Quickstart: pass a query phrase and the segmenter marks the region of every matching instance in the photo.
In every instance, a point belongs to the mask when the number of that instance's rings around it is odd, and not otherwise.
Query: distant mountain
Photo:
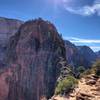
[[[23,25],[23,21],[18,20],[14,19],[10,19],[2,17],[0,17],[0,62],[2,62],[2,61],[5,56],[6,48],[9,40],[11,36],[13,36],[18,30],[21,25],[22,23]]]
[[[97,52],[96,53],[96,54],[99,60],[100,58],[100,51],[99,51]]]
[[[89,67],[96,61],[97,57],[95,53],[90,47],[86,46],[79,46],[77,47],[80,54],[82,56],[84,60],[83,66],[85,66]]]
[[[69,41],[65,41],[66,52],[66,56],[68,64],[69,64],[76,67],[80,66],[84,66],[86,68],[90,67],[97,58],[96,54],[94,53],[96,52],[92,52],[94,51],[87,46],[76,46],[70,42]]]

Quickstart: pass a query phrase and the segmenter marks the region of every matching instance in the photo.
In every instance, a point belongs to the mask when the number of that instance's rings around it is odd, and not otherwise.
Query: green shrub
[[[78,81],[72,76],[69,76],[65,78],[61,81],[59,81],[56,87],[55,92],[56,95],[61,94],[65,94],[69,92],[71,91],[69,90],[73,90],[75,87],[77,83],[78,85]]]
[[[100,60],[97,60],[93,65],[92,69],[96,75],[100,76]]]
[[[79,66],[77,69],[77,70],[79,73],[83,73],[85,70],[86,69],[82,66]]]
[[[80,66],[76,68],[75,73],[75,77],[78,79],[80,79],[82,75],[85,71],[85,70],[84,66]]]

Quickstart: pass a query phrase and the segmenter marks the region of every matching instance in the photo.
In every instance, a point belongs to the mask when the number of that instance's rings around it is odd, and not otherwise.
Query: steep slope
[[[86,68],[90,67],[97,58],[96,54],[94,53],[92,49],[91,49],[87,46],[76,46],[70,42],[69,41],[65,41],[66,53],[66,57],[68,64],[69,64],[76,67],[80,66],[84,66]]]
[[[0,17],[0,63],[2,63],[5,56],[6,48],[10,37],[14,35],[18,30],[20,26],[23,22],[19,20],[14,19],[10,19],[2,17]]]
[[[0,79],[0,100],[10,100],[41,100],[45,97],[48,98],[52,96],[54,92],[56,81],[60,73],[60,69],[63,67],[59,64],[60,58],[60,57],[66,59],[65,56],[65,49],[63,40],[62,40],[53,24],[50,23],[50,22],[42,20],[43,19],[37,19],[35,20],[26,22],[26,23],[22,25],[16,35],[13,36],[10,40],[10,42],[7,51],[7,57],[6,61],[8,65],[2,73],[1,72]]]

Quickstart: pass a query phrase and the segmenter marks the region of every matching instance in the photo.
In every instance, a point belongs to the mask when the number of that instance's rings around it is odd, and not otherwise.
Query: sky
[[[5,17],[19,19],[25,21],[26,21],[30,19],[34,19],[40,17],[44,18],[43,19],[51,21],[56,26],[59,33],[62,34],[63,38],[69,40],[73,43],[77,45],[85,45],[89,46],[95,51],[96,51],[100,50],[100,0],[0,0],[0,15],[1,17]]]

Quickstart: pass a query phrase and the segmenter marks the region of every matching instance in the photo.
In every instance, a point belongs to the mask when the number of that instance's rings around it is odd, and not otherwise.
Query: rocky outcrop
[[[53,24],[47,21],[45,21],[40,18],[35,20],[29,21],[22,25],[19,30],[10,40],[7,50],[7,56],[6,63],[8,64],[3,71],[0,76],[0,100],[42,100],[42,98],[48,98],[52,96],[53,95],[56,83],[56,81],[60,73],[60,69],[62,68],[61,64],[59,64],[60,60],[60,57],[64,59],[66,59],[65,56],[65,49],[63,40],[62,40]],[[1,82],[2,80],[2,84]]]
[[[0,66],[2,62],[3,64],[3,59],[4,59],[7,46],[9,40],[11,36],[13,36],[18,30],[20,26],[23,22],[23,21],[18,20],[14,19],[10,19],[2,17],[0,17]]]

